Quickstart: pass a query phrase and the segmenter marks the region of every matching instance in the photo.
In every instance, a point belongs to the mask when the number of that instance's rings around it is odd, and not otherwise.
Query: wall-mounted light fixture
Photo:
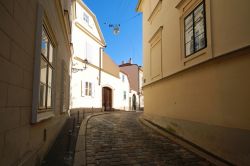
[[[78,65],[77,61],[76,63],[73,63],[72,67],[73,65],[72,70],[72,72],[75,73],[79,71],[82,71],[87,69],[88,60],[87,59],[83,59],[85,60],[81,61],[83,64],[83,68],[75,68],[74,66]]]

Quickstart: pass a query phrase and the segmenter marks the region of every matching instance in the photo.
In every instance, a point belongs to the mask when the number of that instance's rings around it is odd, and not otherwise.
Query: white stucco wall
[[[87,69],[82,71],[77,72],[72,74],[72,98],[71,107],[74,108],[101,108],[102,106],[102,88],[104,87],[108,87],[112,89],[112,103],[113,103],[112,107],[116,109],[127,110],[129,110],[129,84],[127,76],[123,74],[125,78],[123,82],[121,77],[122,73],[120,73],[120,78],[118,78],[105,72],[101,72],[101,83],[99,86],[99,70],[90,66],[87,65]],[[92,94],[93,95],[89,96],[84,95],[85,89],[84,85],[86,81],[92,83]],[[124,99],[124,90],[126,93],[126,99]],[[80,68],[81,64],[77,67]],[[82,84],[83,81],[83,86]],[[83,89],[83,94],[82,92]]]
[[[93,68],[94,67],[87,66],[87,69],[83,71],[80,71],[76,73],[72,73],[72,98],[71,107],[74,108],[80,108],[84,107],[89,108],[93,107],[96,108],[100,108],[101,106],[101,97],[100,99],[101,93],[101,89],[98,85],[98,78],[99,74],[97,69]],[[92,95],[90,96],[86,96],[85,91],[85,82],[89,82],[92,83]]]
[[[99,34],[96,25],[95,27],[95,22],[92,14],[89,13],[91,12],[87,9],[86,5],[83,5],[78,2],[76,2],[76,19],[75,21],[79,22],[79,23],[96,37],[100,40],[101,40],[101,36]],[[88,23],[83,19],[84,13],[88,16],[89,20],[89,23]],[[85,6],[85,8],[82,7]]]
[[[74,24],[73,23],[72,30],[72,41],[74,49],[74,56],[76,56],[82,59],[82,60],[87,59],[89,63],[90,63],[96,66],[99,66],[99,48],[102,46],[94,40],[85,33]]]
[[[86,69],[78,72],[72,73],[71,102],[71,108],[102,108],[102,90],[104,87],[108,87],[112,89],[112,108],[123,110],[129,110],[130,108],[129,104],[130,88],[129,80],[126,74],[120,72],[118,77],[103,71],[101,73],[101,77],[99,78],[99,69],[101,67],[99,62],[100,58],[99,52],[102,45],[100,44],[101,40],[101,35],[98,31],[97,25],[94,20],[93,15],[81,2],[76,2],[76,18],[73,22],[72,27],[72,41],[74,50],[73,61],[73,67],[79,69],[83,69],[84,65],[81,61],[87,59],[89,64]],[[90,82],[92,85],[92,92],[91,96],[85,95],[85,82]],[[89,24],[83,20],[83,14],[84,12],[88,15],[89,19]],[[124,92],[126,92],[126,99],[124,99]],[[100,40],[99,42],[94,39],[95,37]],[[101,56],[101,62],[103,62],[102,54]],[[76,59],[76,57],[81,59],[80,61]],[[82,24],[80,28],[78,24]],[[99,79],[101,79],[100,84],[99,83]],[[89,35],[90,32],[93,36]],[[86,29],[82,29],[83,26]],[[124,80],[122,79],[124,76]],[[138,102],[138,96],[137,99]]]

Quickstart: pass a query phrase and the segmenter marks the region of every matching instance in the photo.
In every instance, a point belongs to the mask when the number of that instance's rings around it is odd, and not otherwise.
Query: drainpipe
[[[100,47],[99,50],[99,78],[98,82],[99,81],[98,83],[100,86],[101,82],[101,59],[102,47]]]
[[[138,89],[139,103],[139,111],[140,109],[140,94],[141,96],[140,88],[140,70],[139,66],[137,66],[138,68]]]

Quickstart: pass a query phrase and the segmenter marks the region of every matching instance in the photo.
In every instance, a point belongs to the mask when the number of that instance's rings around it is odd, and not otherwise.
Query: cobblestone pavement
[[[145,165],[151,166],[155,165],[159,166],[163,165],[176,166],[192,166],[201,165],[203,166],[212,165],[211,163],[187,150],[177,144],[153,131],[147,127],[143,126],[138,120],[140,113],[130,112],[118,112],[94,117],[90,119],[87,126],[86,147],[86,161],[88,166],[97,165],[132,165],[136,166]]]

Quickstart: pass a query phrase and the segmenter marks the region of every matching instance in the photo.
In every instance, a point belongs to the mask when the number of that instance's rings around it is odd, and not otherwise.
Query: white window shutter
[[[84,97],[85,95],[85,83],[82,79],[81,81],[81,96]]]

